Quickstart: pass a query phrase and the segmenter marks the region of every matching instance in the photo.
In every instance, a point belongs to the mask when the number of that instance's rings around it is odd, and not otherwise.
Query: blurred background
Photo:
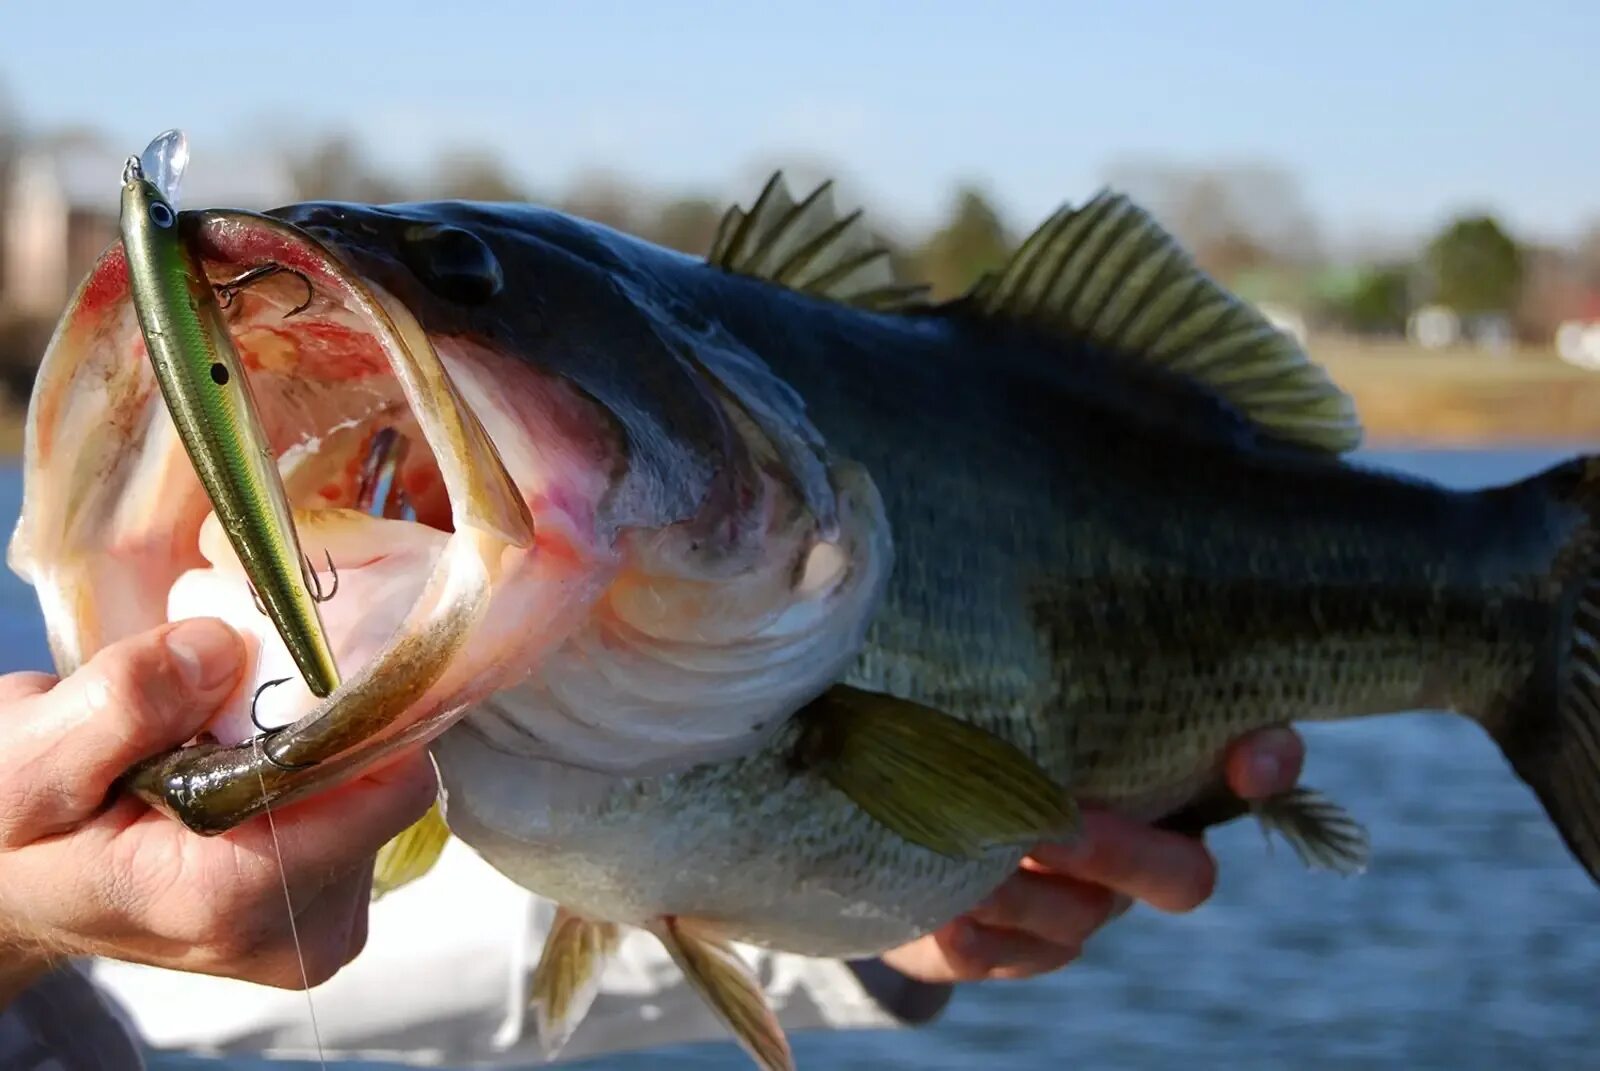
[[[186,128],[194,150],[183,205],[261,208],[314,197],[372,201],[449,197],[539,201],[695,254],[704,251],[727,203],[750,201],[775,166],[800,186],[831,176],[895,250],[901,272],[951,296],[997,265],[1050,212],[1110,184],[1132,194],[1181,237],[1203,266],[1296,335],[1356,397],[1370,434],[1367,461],[1468,486],[1518,477],[1600,440],[1600,153],[1594,76],[1600,9],[1588,3],[1446,4],[1135,3],[1067,9],[1061,4],[662,4],[5,4],[0,13],[0,449],[14,454],[35,364],[71,290],[115,234],[120,161],[170,125]],[[1060,1067],[1504,1067],[1600,1067],[1600,898],[1486,740],[1471,726],[1417,715],[1316,732],[1309,776],[1374,826],[1375,871],[1351,883],[1301,872],[1285,850],[1268,856],[1253,829],[1224,830],[1222,883],[1213,905],[1184,920],[1137,912],[1095,941],[1083,962],[1058,977],[966,994],[939,1025],[910,1035],[801,1039],[802,1064],[817,1067]],[[46,662],[31,593],[5,576],[0,670]],[[743,1066],[726,1045],[606,1066]],[[0,472],[0,505],[9,528],[19,492],[14,460]]]

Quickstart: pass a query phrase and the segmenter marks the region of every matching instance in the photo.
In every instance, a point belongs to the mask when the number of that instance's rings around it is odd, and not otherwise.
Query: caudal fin
[[[1486,726],[1518,774],[1535,792],[1567,845],[1595,881],[1600,884],[1600,458],[1574,460],[1528,482],[1542,482],[1584,517],[1560,556],[1555,573],[1565,582],[1557,606],[1557,624],[1526,688],[1499,716],[1486,720]]]

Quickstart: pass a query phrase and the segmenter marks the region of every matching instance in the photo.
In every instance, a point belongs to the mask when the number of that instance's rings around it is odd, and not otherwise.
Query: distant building
[[[1502,313],[1487,313],[1464,316],[1442,304],[1430,304],[1415,310],[1407,320],[1407,338],[1414,344],[1426,349],[1442,349],[1460,344],[1497,353],[1509,353],[1515,342],[1514,324],[1510,316]]]
[[[1600,371],[1600,289],[1586,290],[1568,310],[1569,316],[1558,325],[1554,334],[1554,342],[1557,353],[1564,360],[1577,366]]]
[[[1567,321],[1558,327],[1555,337],[1556,351],[1562,359],[1574,365],[1593,370],[1600,370],[1600,317],[1592,321],[1576,320]]]
[[[1462,325],[1460,315],[1444,305],[1430,304],[1417,309],[1408,317],[1407,334],[1410,341],[1423,348],[1436,349],[1448,347],[1457,343],[1462,335]]]
[[[129,150],[115,148],[95,136],[73,135],[23,144],[10,167],[0,174],[0,318],[56,318],[93,262],[117,238],[120,173]],[[291,179],[284,164],[269,157],[219,159],[201,149],[194,153],[180,189],[181,208],[221,206],[261,210],[293,200]]]

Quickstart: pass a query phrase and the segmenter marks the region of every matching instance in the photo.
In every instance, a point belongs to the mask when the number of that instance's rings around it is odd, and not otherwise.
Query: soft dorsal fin
[[[1172,236],[1127,197],[1104,190],[1081,209],[1062,208],[1027,239],[1003,269],[980,280],[962,302],[986,316],[1030,324],[1061,336],[1090,341],[1118,355],[1145,361],[1205,384],[1257,425],[1282,440],[1334,453],[1349,451],[1360,443],[1361,430],[1352,400],[1304,353],[1295,340],[1202,272]]]
[[[926,288],[896,284],[887,248],[873,238],[863,222],[860,210],[841,217],[834,206],[831,180],[824,182],[801,201],[795,202],[780,171],[773,174],[748,212],[735,205],[723,216],[707,262],[732,272],[763,278],[798,291],[864,308],[892,311],[918,303]]]

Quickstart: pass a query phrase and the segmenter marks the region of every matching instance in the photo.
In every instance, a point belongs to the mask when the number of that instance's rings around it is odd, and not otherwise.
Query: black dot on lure
[[[229,372],[225,365],[219,362],[211,364],[210,371],[211,377],[216,384],[220,386],[225,385],[229,382],[230,377]]]

